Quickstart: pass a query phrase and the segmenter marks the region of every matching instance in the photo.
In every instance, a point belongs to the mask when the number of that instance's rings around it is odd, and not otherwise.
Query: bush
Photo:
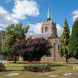
[[[29,62],[34,61],[40,61],[43,56],[50,56],[50,48],[52,47],[50,42],[48,42],[50,41],[43,38],[39,38],[31,39],[31,38],[27,40],[25,44],[24,42],[25,46],[21,45],[21,49],[22,48],[21,52],[22,50],[23,52],[22,51],[23,55],[22,53],[24,61],[31,61]],[[26,47],[24,48],[23,49],[22,47]],[[18,49],[19,49],[19,48],[18,47]]]
[[[47,64],[32,64],[25,66],[25,70],[35,72],[46,72],[51,71],[51,66]]]
[[[3,53],[5,56],[9,56],[11,53],[11,48],[6,47],[3,49]]]
[[[5,71],[5,67],[4,64],[0,63],[0,71]]]

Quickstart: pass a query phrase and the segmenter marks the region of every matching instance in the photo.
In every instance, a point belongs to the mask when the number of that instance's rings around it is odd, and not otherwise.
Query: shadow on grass
[[[68,64],[78,64],[78,63],[71,62]]]

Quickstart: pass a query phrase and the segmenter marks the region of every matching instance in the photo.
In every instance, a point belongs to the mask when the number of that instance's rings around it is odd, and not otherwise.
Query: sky
[[[43,21],[45,21],[47,19],[48,9],[49,7],[50,11],[50,15],[52,19],[52,22],[53,20],[56,24],[58,35],[61,35],[61,33],[63,29],[64,19],[67,18],[68,23],[70,27],[71,29],[71,27],[73,24],[73,23],[76,19],[77,17],[78,19],[78,0],[0,0],[0,30],[4,29],[5,28],[9,25],[11,24],[22,23],[24,25],[28,25],[29,23],[30,27],[30,30],[28,31],[32,31],[36,33],[40,33],[40,29]]]

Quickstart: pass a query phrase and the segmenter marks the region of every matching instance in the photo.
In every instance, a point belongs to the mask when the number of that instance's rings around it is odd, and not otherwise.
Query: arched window
[[[48,27],[45,27],[45,32],[48,32]]]

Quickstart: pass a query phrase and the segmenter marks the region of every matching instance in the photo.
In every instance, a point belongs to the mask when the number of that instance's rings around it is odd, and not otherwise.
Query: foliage
[[[24,34],[28,32],[29,26],[27,26],[25,27],[20,24],[16,24],[16,27],[15,25],[14,29],[16,36],[16,38],[21,39],[22,39],[26,36]]]
[[[24,60],[33,61],[33,60],[38,61],[42,58],[41,57],[45,56],[49,56],[50,55],[50,51],[49,50],[51,47],[51,45],[49,41],[42,38],[37,38],[35,39],[31,39],[26,41],[26,47],[23,55],[24,59]]]
[[[45,55],[45,56],[49,56],[50,55],[50,51],[48,50],[52,47],[51,46],[49,41],[42,38],[38,38],[32,39],[31,38],[20,42],[17,42],[13,47],[12,54],[14,57],[21,56],[22,56],[25,62],[25,60],[30,61],[40,61],[41,57]]]
[[[5,31],[4,42],[6,42],[2,44],[4,45],[6,46],[4,46],[2,51],[6,52],[6,55],[9,51],[10,53],[10,51],[15,43],[16,43],[17,40],[20,40],[25,38],[25,33],[27,33],[29,28],[29,26],[27,26],[25,27],[20,24],[15,24],[17,25],[11,24],[13,25],[8,26]]]
[[[14,44],[16,40],[16,39],[20,39],[25,37],[25,35],[23,34],[27,33],[29,27],[27,27],[29,26],[25,27],[20,24],[15,24],[17,25],[12,25],[7,27],[5,33],[6,31],[6,43],[7,45],[5,46],[12,47],[13,44],[14,46]]]
[[[6,47],[3,49],[3,53],[5,56],[9,56],[11,52],[11,48]]]
[[[68,24],[66,19],[65,18],[64,26],[63,33],[61,37],[61,55],[66,57],[66,60],[68,58],[69,54],[69,49],[68,44],[69,46],[69,41],[70,33]]]
[[[69,47],[71,55],[72,56],[78,59],[78,20],[76,20],[73,25],[72,31],[69,44]]]
[[[24,70],[35,72],[46,72],[51,71],[51,66],[48,64],[32,64],[28,65],[24,67],[26,69]]]

